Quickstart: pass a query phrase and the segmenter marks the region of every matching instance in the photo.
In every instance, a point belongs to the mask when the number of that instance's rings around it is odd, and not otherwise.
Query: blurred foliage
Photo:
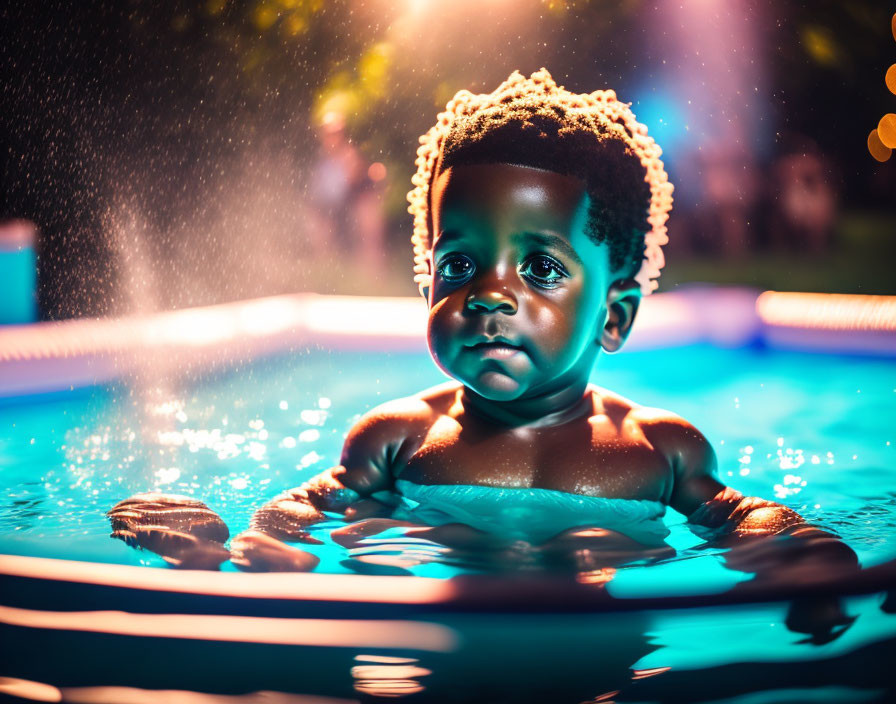
[[[832,246],[825,254],[811,255],[796,251],[756,252],[750,256],[727,261],[718,257],[685,256],[680,258],[672,254],[668,259],[667,268],[660,280],[660,291],[669,291],[680,285],[702,282],[747,286],[762,290],[766,289],[796,291],[896,295],[896,279],[893,275],[893,263],[896,259],[896,213],[852,211],[843,214],[836,225]]]
[[[560,84],[577,91],[614,87],[624,100],[635,87],[655,85],[664,79],[670,49],[649,38],[674,33],[650,24],[659,7],[644,0],[248,0],[47,0],[0,4],[0,82],[4,86],[0,128],[0,213],[36,220],[44,234],[41,256],[42,302],[49,315],[99,314],[114,308],[116,255],[103,223],[116,198],[126,200],[147,219],[147,230],[165,235],[145,244],[150,256],[163,259],[182,238],[197,270],[225,269],[218,255],[243,234],[225,214],[246,202],[263,212],[268,199],[283,210],[302,200],[319,143],[313,122],[331,108],[345,112],[348,134],[370,160],[386,164],[387,206],[396,272],[410,271],[410,220],[405,208],[418,140],[456,90],[490,91],[515,68],[528,74],[546,65]],[[865,138],[883,114],[896,111],[896,99],[882,80],[894,57],[889,8],[877,0],[741,0],[738,6],[754,20],[763,56],[736,58],[768,67],[764,121],[776,138],[759,157],[764,169],[793,135],[816,142],[833,165],[846,223],[853,211],[893,211],[896,187],[896,158],[879,165],[868,156]],[[715,263],[699,276],[787,288],[855,290],[864,275],[869,290],[892,289],[892,276],[872,253],[885,251],[894,230],[889,220],[869,220],[879,239],[850,236],[854,226],[841,224],[837,257],[817,264],[791,260],[759,272],[765,255],[756,255],[756,265]],[[841,281],[840,261],[856,267],[855,281]],[[672,260],[664,281],[687,271]],[[694,174],[673,173],[679,184]]]
[[[238,81],[241,92],[265,104],[272,122],[288,118],[277,107],[300,111],[310,125],[331,110],[344,114],[348,131],[370,159],[384,162],[390,175],[386,206],[394,219],[404,218],[418,136],[427,130],[447,101],[460,89],[491,90],[516,67],[530,71],[556,64],[558,42],[575,42],[582,61],[606,54],[612,38],[630,32],[643,0],[534,0],[528,3],[496,2],[489,7],[470,0],[457,3],[361,0],[215,0],[168,5],[144,0],[134,2],[130,22],[139,42],[158,35],[172,48],[189,46],[191,52],[219,56],[201,67],[215,82]],[[298,134],[297,153],[313,154],[313,133]],[[427,35],[438,29],[438,41]],[[488,51],[497,49],[497,54],[487,59]],[[276,91],[276,105],[268,99]]]
[[[239,70],[222,78],[239,80],[240,90],[264,103],[273,121],[286,119],[283,109],[306,112],[303,117],[317,120],[331,109],[344,113],[349,131],[370,159],[385,162],[390,175],[410,175],[417,136],[427,130],[438,111],[458,89],[487,90],[497,85],[514,67],[530,72],[546,64],[564,80],[589,74],[590,86],[625,84],[650,57],[650,48],[638,46],[639,23],[651,9],[641,0],[542,0],[484,3],[465,0],[450,3],[422,0],[197,0],[172,4],[132,0],[132,21],[138,34],[169,39],[193,50],[204,44],[215,56],[229,55]],[[892,10],[876,0],[804,0],[786,3],[746,3],[745,9],[762,18],[772,62],[781,68],[773,76],[779,139],[790,133],[809,135],[829,153],[844,149],[842,133],[862,156],[865,137],[889,107],[880,87]],[[403,216],[406,179],[390,178],[389,208],[394,217]],[[312,135],[306,133],[296,147],[309,153]],[[226,64],[219,59],[202,70],[221,73]],[[819,93],[832,96],[825,112],[820,112]],[[861,201],[866,194],[860,184],[852,194]]]

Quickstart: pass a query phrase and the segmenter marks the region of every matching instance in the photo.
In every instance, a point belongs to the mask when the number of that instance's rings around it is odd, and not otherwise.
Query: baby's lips
[[[499,334],[480,334],[472,336],[467,346],[473,347],[479,345],[500,345],[519,348],[518,349],[525,350],[521,342],[516,336]]]
[[[519,338],[515,337],[498,335],[500,336],[477,336],[473,338],[465,344],[466,349],[473,351],[478,351],[484,354],[489,350],[504,350],[513,349],[528,355],[528,350]],[[495,352],[499,358],[503,356]]]

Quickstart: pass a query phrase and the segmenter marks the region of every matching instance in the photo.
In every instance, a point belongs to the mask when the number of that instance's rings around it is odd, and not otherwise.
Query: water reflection
[[[425,688],[419,679],[432,674],[431,670],[415,665],[420,661],[415,658],[407,658],[360,654],[355,656],[354,660],[359,663],[351,668],[351,675],[354,681],[354,689],[358,692],[376,697],[399,698],[423,692]]]
[[[462,647],[450,654],[414,653],[413,659],[382,665],[377,669],[361,671],[353,669],[356,691],[367,693],[369,702],[408,697],[414,701],[455,702],[550,702],[554,704],[578,704],[582,702],[611,702],[633,682],[632,665],[655,650],[645,634],[650,622],[645,614],[547,614],[511,613],[471,613],[446,615],[438,619],[457,633]],[[357,685],[358,672],[374,673],[376,682],[361,690]]]

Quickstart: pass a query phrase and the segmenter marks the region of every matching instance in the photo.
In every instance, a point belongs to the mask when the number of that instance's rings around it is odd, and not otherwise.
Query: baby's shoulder
[[[414,395],[391,400],[380,404],[363,415],[353,426],[349,433],[349,440],[393,444],[424,433],[435,421],[454,401],[459,385],[453,381],[426,390]]]
[[[712,448],[706,438],[694,425],[678,414],[662,408],[641,405],[610,390],[595,386],[591,388],[595,396],[595,406],[620,426],[625,424],[638,429],[650,443],[668,457],[682,458],[712,452]]]

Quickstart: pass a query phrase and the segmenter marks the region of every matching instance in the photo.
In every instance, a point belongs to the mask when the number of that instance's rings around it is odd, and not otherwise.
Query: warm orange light
[[[108,611],[56,612],[0,606],[0,623],[23,628],[78,631],[143,637],[325,647],[409,648],[438,652],[449,652],[456,649],[457,637],[453,630],[440,624],[416,621],[376,620],[315,619],[193,614],[149,614]]]
[[[431,674],[431,670],[411,665],[385,665],[366,664],[352,667],[351,674],[354,678],[359,679],[400,680],[406,680]]]
[[[360,654],[355,656],[355,661],[372,663],[393,664],[411,664],[419,661],[415,658],[401,657],[377,655]]]
[[[833,35],[828,29],[818,26],[805,26],[800,33],[803,46],[809,55],[820,64],[828,66],[835,66],[841,58]]]
[[[892,113],[888,113],[881,118],[877,130],[878,136],[883,144],[890,149],[896,148],[896,114]]]
[[[354,689],[359,692],[385,698],[398,698],[421,692],[425,689],[418,679],[431,675],[432,671],[418,665],[418,659],[368,655],[357,655],[354,660],[359,663],[351,668],[351,674],[354,681]]]
[[[672,667],[664,666],[666,667],[661,667],[633,670],[632,680],[637,680],[644,679],[661,674],[670,670]]]
[[[254,9],[252,16],[253,23],[258,31],[263,31],[269,28],[279,19],[280,11],[276,8],[270,5],[263,3],[259,3]]]
[[[24,220],[14,220],[0,223],[0,251],[19,251],[25,248],[33,247],[35,243],[37,234],[36,228],[31,222]]]
[[[297,12],[294,12],[283,19],[282,26],[282,31],[289,36],[294,37],[306,31],[308,27],[308,19]]]
[[[354,684],[354,688],[359,692],[363,694],[368,694],[376,697],[391,698],[399,698],[408,696],[422,692],[424,688],[421,684],[413,680],[360,680]]]
[[[868,149],[873,158],[880,162],[884,162],[888,160],[892,153],[892,149],[888,147],[882,142],[877,129],[875,129],[869,134],[867,142]]]
[[[31,701],[44,702],[62,702],[62,692],[54,686],[38,682],[33,681],[7,677],[0,677],[0,694],[3,694]]]
[[[373,162],[368,169],[368,175],[371,180],[375,182],[381,181],[386,177],[387,173],[385,165],[380,162]]]
[[[892,64],[888,69],[885,76],[885,80],[887,87],[892,93],[896,94],[896,64]]]
[[[606,584],[613,580],[617,569],[608,567],[589,571],[576,573],[576,581],[583,584]]]
[[[896,296],[796,293],[767,291],[759,296],[756,302],[757,313],[762,321],[768,325],[834,330],[896,331]]]
[[[245,598],[355,601],[380,603],[421,604],[438,603],[456,597],[456,585],[450,580],[417,577],[387,576],[303,574],[299,580],[295,574],[281,573],[260,574],[173,570],[132,565],[118,565],[12,555],[0,555],[0,575],[48,578],[97,585],[127,585],[146,590],[209,595],[238,596]]]

